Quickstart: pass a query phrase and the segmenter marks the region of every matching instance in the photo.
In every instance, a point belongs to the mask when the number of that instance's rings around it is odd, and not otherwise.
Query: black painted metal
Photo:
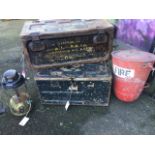
[[[111,72],[106,65],[107,64],[86,64],[81,66],[68,68],[53,69],[47,70],[43,70],[36,74],[35,78],[40,94],[42,101],[43,104],[60,105],[65,105],[68,100],[73,105],[81,105],[102,106],[107,106],[109,105],[111,86]]]
[[[70,103],[74,105],[82,105],[107,106],[109,103],[109,93],[111,86],[111,82],[109,81],[81,81],[75,82],[75,86],[79,87],[78,88],[78,89],[73,91],[69,90],[70,85],[71,87],[71,82],[69,81],[56,81],[58,82],[52,81],[46,81],[48,82],[42,81],[37,81],[37,84],[40,92],[41,98],[44,104],[54,104],[61,105],[66,104],[67,101],[70,100]]]
[[[56,63],[62,63],[70,61],[78,60],[82,60],[88,58],[93,58],[104,57],[107,53],[109,50],[108,40],[109,36],[108,34],[96,34],[92,35],[78,36],[65,38],[51,39],[46,39],[38,41],[32,41],[28,43],[28,50],[32,64],[36,65],[40,65]]]

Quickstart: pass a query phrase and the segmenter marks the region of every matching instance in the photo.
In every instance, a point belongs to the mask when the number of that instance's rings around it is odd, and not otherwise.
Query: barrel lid
[[[125,61],[138,62],[150,62],[155,61],[155,55],[151,53],[139,50],[138,50],[132,49],[134,50],[121,50],[112,52],[112,56],[113,58],[117,58]]]

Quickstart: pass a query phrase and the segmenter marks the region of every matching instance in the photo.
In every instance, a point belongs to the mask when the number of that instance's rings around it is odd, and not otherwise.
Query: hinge
[[[35,33],[31,33],[30,35],[32,39],[32,41],[40,40],[39,34],[41,33],[37,32],[33,32]]]
[[[98,31],[97,36],[96,34],[93,38],[93,43],[96,44],[106,43],[108,39],[107,36],[104,31],[100,32],[102,31]]]
[[[97,32],[98,34],[102,34],[105,33],[105,30],[98,28]]]

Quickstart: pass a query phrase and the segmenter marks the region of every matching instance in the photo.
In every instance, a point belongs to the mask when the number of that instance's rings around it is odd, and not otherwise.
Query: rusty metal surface
[[[109,68],[107,63],[96,63],[94,64],[81,64],[65,67],[58,68],[46,69],[42,69],[35,72],[35,79],[38,80],[58,80],[64,80],[62,79],[68,80],[72,79],[76,80],[80,79],[85,80],[110,80],[111,78],[111,72],[110,68]]]
[[[65,19],[60,20],[60,19],[58,20],[51,20],[33,21],[25,22],[25,23],[22,30],[20,35],[21,37],[26,39],[30,38],[31,34],[37,34],[44,37],[44,35],[48,36],[49,35],[56,36],[57,38],[58,34],[60,38],[60,36],[64,36],[65,34],[70,36],[72,34],[76,33],[76,34],[81,32],[83,33],[87,32],[87,33],[92,31],[92,32],[97,30],[112,29],[113,29],[113,26],[107,20],[97,19],[69,19],[63,20]]]
[[[36,65],[32,64],[30,59],[28,56],[27,59],[29,63],[29,66],[35,70],[42,69],[52,68],[59,67],[68,66],[82,64],[94,63],[98,63],[103,62],[109,60],[110,56],[109,52],[108,54],[107,54],[103,57],[96,58],[92,58],[83,60],[77,60],[68,62],[58,63],[47,64],[41,65]],[[26,58],[27,53],[25,56]],[[51,60],[53,59],[48,58]]]
[[[109,59],[110,53],[112,51],[113,33],[113,29],[112,25],[105,20],[57,20],[51,21],[45,21],[33,23],[31,22],[25,25],[21,34],[24,49],[24,53],[31,67],[35,69],[42,68],[47,68],[59,66],[71,65],[81,63],[85,63],[102,62]],[[42,30],[45,29],[46,31]]]

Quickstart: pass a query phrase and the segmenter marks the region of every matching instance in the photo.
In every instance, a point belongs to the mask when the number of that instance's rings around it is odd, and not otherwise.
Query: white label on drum
[[[135,73],[136,72],[132,69],[125,68],[117,66],[118,65],[113,65],[113,71],[116,76],[123,78],[133,78]]]

